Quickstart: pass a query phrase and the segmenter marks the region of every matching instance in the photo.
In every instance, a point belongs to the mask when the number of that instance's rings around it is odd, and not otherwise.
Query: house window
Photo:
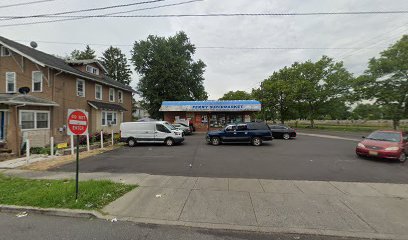
[[[1,56],[11,56],[11,51],[7,48],[3,46],[1,48]]]
[[[119,103],[123,103],[123,92],[119,90],[118,91],[118,99]]]
[[[15,93],[16,91],[16,73],[14,72],[6,72],[6,92],[9,93]]]
[[[21,129],[24,130],[44,129],[48,129],[49,127],[49,112],[47,111],[33,111],[23,110],[21,111],[20,112],[20,121]]]
[[[42,92],[42,89],[43,75],[41,71],[33,71],[32,74],[32,86],[33,92]]]
[[[102,126],[115,125],[117,124],[117,114],[116,112],[108,111],[102,111],[102,117],[101,115],[102,121]]]
[[[77,79],[76,86],[77,92],[77,96],[81,97],[85,97],[85,81],[81,79]]]
[[[102,100],[102,86],[97,84],[95,86],[95,99],[100,100]]]
[[[115,102],[115,89],[111,88],[109,90],[109,101],[111,102]]]
[[[90,73],[95,75],[99,75],[99,69],[91,66],[89,65],[86,66],[86,71]]]

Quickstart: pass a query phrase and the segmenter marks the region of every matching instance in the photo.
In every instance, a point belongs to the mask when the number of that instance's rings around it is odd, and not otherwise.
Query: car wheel
[[[257,146],[263,145],[262,144],[262,139],[259,137],[254,137],[252,140],[252,145]]]
[[[128,139],[127,143],[129,147],[134,147],[136,144],[136,140],[132,138]]]
[[[290,135],[288,133],[284,133],[286,134],[283,134],[283,139],[287,140],[290,139]]]
[[[215,146],[219,145],[220,143],[220,138],[216,137],[212,137],[211,140],[211,144]]]
[[[168,146],[173,146],[174,144],[174,140],[171,138],[167,138],[165,141],[165,145]]]
[[[407,155],[403,152],[402,152],[398,160],[401,162],[405,162],[407,158]]]

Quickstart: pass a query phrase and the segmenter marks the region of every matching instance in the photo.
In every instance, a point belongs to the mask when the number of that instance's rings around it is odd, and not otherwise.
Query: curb
[[[5,205],[0,205],[0,212],[9,213],[14,213],[25,212],[39,214],[43,215],[58,216],[62,217],[85,218],[98,218],[105,219],[101,213],[95,211],[91,211],[72,209],[65,209],[47,208],[29,207],[25,206]]]
[[[205,229],[224,230],[224,231],[228,230],[242,232],[271,233],[299,234],[304,235],[310,235],[329,236],[359,238],[366,239],[403,240],[408,239],[408,235],[383,234],[379,233],[359,232],[352,232],[335,230],[321,229],[305,229],[278,227],[256,226],[250,226],[229,224],[190,222],[155,219],[145,218],[123,217],[117,217],[117,220],[142,224],[165,225],[170,226],[189,227]],[[65,217],[95,219],[108,220],[116,218],[108,214],[106,215],[96,211],[92,211],[72,209],[43,208],[22,206],[8,205],[0,205],[0,212],[9,213],[18,213],[22,212],[33,213],[43,215]]]

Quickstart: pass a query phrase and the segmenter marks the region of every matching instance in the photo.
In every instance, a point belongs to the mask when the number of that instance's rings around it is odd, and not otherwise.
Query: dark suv
[[[261,146],[263,141],[269,141],[273,139],[271,131],[269,127],[266,123],[260,122],[250,122],[252,123],[229,124],[224,129],[215,131],[208,131],[206,138],[207,142],[213,145],[218,145],[221,143],[251,143],[255,146]]]

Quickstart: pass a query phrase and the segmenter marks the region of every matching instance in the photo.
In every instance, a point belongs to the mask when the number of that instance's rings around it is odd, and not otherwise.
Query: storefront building
[[[254,120],[254,113],[261,111],[261,102],[254,100],[226,100],[224,101],[163,101],[160,111],[164,113],[164,120],[171,123],[180,121],[181,120],[188,120],[192,122],[197,131],[205,132],[206,131],[224,127],[227,123],[249,122]]]

